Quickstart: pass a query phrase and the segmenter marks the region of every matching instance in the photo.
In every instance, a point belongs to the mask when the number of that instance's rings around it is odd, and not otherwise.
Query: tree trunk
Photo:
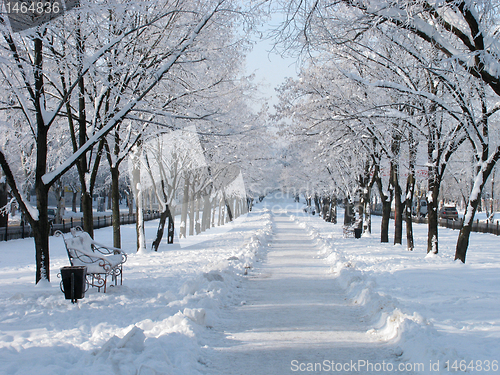
[[[409,171],[406,184],[405,207],[406,226],[407,248],[408,251],[413,251],[414,247],[413,226],[412,216],[412,212],[413,202],[415,194],[415,168],[417,153],[417,143],[413,135],[413,131],[410,129],[408,140],[409,142]],[[420,198],[418,201],[419,209],[420,210]],[[421,212],[417,211],[417,218]]]
[[[137,252],[142,252],[146,250],[145,243],[145,238],[143,216],[143,201],[141,181],[141,166],[142,144],[138,143],[134,148],[132,152],[131,158],[132,168],[131,175],[132,173],[132,191],[134,195],[135,200],[136,212],[136,239]]]
[[[494,200],[495,198],[495,168],[493,168],[491,175],[492,176],[491,181],[491,191],[490,210],[491,214],[488,217],[488,221],[489,223],[493,223],[494,222],[495,210]]]
[[[92,194],[91,183],[87,179],[87,173],[89,173],[86,154],[83,154],[77,166],[80,179],[82,193],[82,197],[83,229],[86,232],[93,238],[93,221]],[[83,75],[78,79],[78,90],[79,94],[78,101],[78,117],[79,137],[78,142],[80,147],[86,143],[87,139],[86,103],[85,102],[85,87]],[[79,68],[79,72],[83,68],[84,42],[81,36],[81,31],[78,27],[76,34],[77,50]]]
[[[212,211],[211,216],[212,214],[211,223],[211,227],[215,227],[215,217],[217,206],[217,196],[214,196],[214,197],[211,203],[212,209]]]
[[[362,229],[363,227],[364,213],[364,205],[362,199],[363,198],[359,199],[357,206],[358,217],[357,224],[359,229]],[[361,198],[363,196],[362,191],[360,194]]]
[[[245,198],[241,197],[240,197],[239,201],[240,207],[240,215],[244,215],[244,214],[248,213],[248,209],[246,197]]]
[[[328,216],[329,212],[329,208],[330,204],[329,200],[327,197],[323,197],[322,200],[322,217],[325,221],[329,220]]]
[[[163,237],[164,231],[165,226],[168,218],[169,218],[169,210],[167,205],[167,209],[162,212],[161,214],[156,237],[152,244],[152,248],[154,251],[158,251],[159,246]]]
[[[8,201],[8,194],[7,183],[5,182],[0,182],[0,208],[2,208],[7,205]],[[0,213],[0,227],[7,227],[8,219],[8,212],[6,209],[5,214]]]
[[[224,212],[223,207],[223,202],[222,197],[219,198],[218,213],[218,221],[217,226],[220,226],[221,224],[223,213]]]
[[[399,181],[399,162],[401,135],[395,130],[392,136],[391,149],[393,157],[390,163],[390,176],[391,178],[390,185],[392,185],[394,197],[394,207],[395,205],[394,214],[394,244],[402,244],[402,238],[403,224],[402,215],[404,207],[402,204],[402,190]]]
[[[414,169],[410,168],[410,172],[407,179],[406,190],[405,212],[406,226],[407,248],[408,251],[413,251],[414,247],[414,243],[412,221],[412,216],[411,212],[414,195],[415,185]]]
[[[382,204],[382,210],[381,233],[381,243],[389,243],[389,227],[391,208],[392,194],[390,190],[389,192],[390,196],[388,196],[384,193],[382,180],[379,173],[379,167],[376,163],[375,167],[373,180],[376,184],[378,189]]]
[[[174,238],[174,222],[171,211],[171,208],[168,204],[168,198],[167,191],[166,182],[163,178],[161,181],[161,192],[163,195],[164,209],[161,214],[158,228],[156,238],[152,244],[152,249],[157,252],[163,236],[165,226],[168,219],[167,230],[167,244],[173,244]],[[175,207],[174,210],[175,213]]]
[[[478,208],[482,191],[485,185],[487,180],[500,156],[500,146],[493,156],[483,163],[481,168],[475,179],[473,187],[469,199],[465,213],[463,222],[457,242],[455,256],[455,260],[458,259],[465,263],[469,240],[475,213]]]
[[[344,201],[345,212],[344,215],[344,224],[345,226],[349,226],[353,224],[354,220],[353,210],[353,206],[351,202],[348,198],[345,198]]]
[[[195,190],[196,186],[195,181],[191,184],[192,191],[190,196],[189,207],[189,235],[192,236],[194,235],[195,223],[196,207],[196,194]]]
[[[144,220],[144,205],[143,192],[142,187],[137,189],[136,204],[136,224],[137,242],[138,252],[144,252],[146,249],[145,233]]]
[[[78,191],[75,189],[73,189],[72,194],[72,212],[76,213],[77,211],[77,205]]]
[[[200,234],[201,230],[200,213],[201,199],[201,195],[200,197],[199,193],[195,203],[195,220],[194,218],[195,224],[195,231],[196,235]]]
[[[419,217],[423,216],[421,212],[422,210],[421,206],[422,196],[420,193],[418,197],[417,195],[417,203],[416,212],[416,216]]]
[[[240,199],[236,197],[232,200],[234,204],[234,218],[238,218],[240,215]]]
[[[48,197],[49,187],[43,183],[42,178],[46,171],[47,161],[47,129],[43,124],[42,115],[36,117],[38,121],[37,138],[37,153],[35,175],[35,191],[37,199],[38,218],[35,220],[28,209],[18,188],[13,174],[1,150],[0,151],[0,164],[6,176],[7,182],[11,188],[13,194],[16,198],[25,218],[28,220],[33,230],[35,246],[35,257],[36,265],[35,282],[38,283],[41,279],[50,281],[49,239],[48,208]],[[41,59],[41,45],[39,51],[35,56]],[[37,51],[37,43],[35,39],[35,51]]]
[[[36,252],[36,283],[43,279],[50,282],[49,234],[48,211],[48,199],[49,187],[44,184],[42,180],[43,175],[47,172],[48,138],[48,132],[49,128],[45,125],[42,113],[42,107],[44,101],[43,72],[42,66],[43,58],[42,49],[43,43],[41,39],[37,38],[34,41],[34,58],[35,67],[34,71],[35,85],[35,103],[37,123],[37,140],[35,180],[35,190],[37,198],[38,220],[30,220],[33,229]]]
[[[133,215],[134,211],[134,202],[132,192],[126,192],[127,206],[129,210],[129,215]]]
[[[46,162],[45,158],[47,154],[46,151],[47,151],[46,147],[39,146],[37,150],[38,154],[37,160],[35,189],[37,198],[38,220],[31,222],[35,242],[36,254],[36,283],[43,279],[50,282],[49,240],[50,229],[48,219],[48,195],[49,189],[43,184],[41,177],[46,173]],[[40,131],[38,131],[38,136],[41,136]],[[42,143],[46,145],[46,141]]]
[[[363,202],[364,220],[366,231],[367,233],[371,233],[371,204],[370,206],[371,200],[371,189],[368,185],[365,189],[363,196]]]
[[[439,204],[438,200],[440,183],[439,178],[433,166],[429,166],[429,172],[428,187],[430,195],[430,199],[427,204],[428,212],[428,234],[427,249],[427,253],[438,254],[438,204]]]
[[[427,253],[438,254],[438,200],[441,181],[441,176],[439,172],[439,166],[441,162],[442,152],[440,139],[442,134],[438,125],[438,121],[436,117],[436,105],[432,104],[429,110],[430,115],[426,119],[428,131],[427,140],[427,152],[428,174],[428,201],[427,205],[428,211],[428,228]],[[437,86],[433,86],[430,82],[432,93],[437,94]]]
[[[108,192],[107,209],[108,210],[112,210],[112,206],[113,192],[113,188],[112,185]],[[119,191],[117,196],[118,200],[118,205],[119,203]]]
[[[148,189],[148,196],[149,208],[149,212],[152,213],[154,212],[154,203],[155,195],[153,190],[152,189]]]
[[[402,215],[404,207],[401,199],[402,191],[397,176],[397,172],[395,172],[394,179],[394,200],[395,204],[394,217],[394,228],[395,226],[394,244],[402,244],[402,240],[403,224]]]
[[[382,212],[381,233],[381,242],[384,243],[388,243],[389,241],[389,227],[391,208],[391,201],[389,200],[382,200]]]
[[[225,192],[223,192],[223,198],[227,213],[227,221],[223,221],[223,225],[226,222],[232,222],[233,220],[233,213],[230,206],[230,201],[229,203],[225,195]]]
[[[117,248],[121,248],[120,215],[120,211],[119,204],[120,200],[119,183],[119,167],[110,167],[111,177],[111,195],[110,199],[112,206],[111,205],[112,213],[113,241],[113,246]]]
[[[337,209],[336,205],[337,201],[336,195],[332,195],[331,199],[330,200],[330,222],[334,224],[337,224]]]
[[[32,224],[36,253],[35,257],[36,259],[36,283],[42,280],[50,281],[50,271],[49,248],[49,233],[50,229],[47,215],[40,215],[39,220]],[[37,204],[38,208],[48,203],[48,199],[44,200],[42,197],[37,195]]]
[[[186,238],[187,230],[187,217],[188,213],[189,193],[189,178],[187,175],[185,178],[184,185],[183,198],[181,210],[181,222],[179,236],[181,238]]]
[[[212,212],[211,208],[210,196],[207,194],[203,196],[204,205],[203,210],[202,221],[202,225],[201,230],[204,231],[210,228],[211,224],[210,221]]]
[[[318,215],[320,215],[320,205],[319,198],[317,194],[315,194],[314,199],[315,206],[315,210]]]
[[[54,221],[57,225],[62,223],[65,207],[64,202],[64,188],[62,184],[62,183],[60,178],[55,184],[54,191],[56,199],[57,205],[57,207]]]
[[[83,191],[81,197],[82,201],[81,202],[81,210],[83,214],[83,230],[88,233],[93,237],[93,216],[92,197],[89,191]]]
[[[174,220],[175,214],[175,210],[176,210],[175,206],[171,206],[171,207],[167,205],[168,221],[167,244],[173,244],[174,242],[175,224]]]
[[[431,253],[436,254],[438,253],[438,194],[437,190],[434,186],[431,192],[431,201],[428,202],[428,234],[427,253]]]

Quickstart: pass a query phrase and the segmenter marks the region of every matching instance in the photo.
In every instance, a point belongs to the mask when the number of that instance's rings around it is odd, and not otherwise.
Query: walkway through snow
[[[362,368],[350,366],[363,360],[372,364],[397,363],[397,358],[392,349],[366,332],[371,328],[365,321],[362,308],[349,303],[323,259],[318,255],[319,249],[306,231],[286,215],[274,215],[274,234],[266,259],[251,272],[241,287],[241,305],[227,307],[223,312],[221,323],[212,330],[207,350],[209,374],[218,375],[250,375],[311,373],[311,366],[315,366],[313,373],[329,373],[333,371],[343,373],[375,373]]]

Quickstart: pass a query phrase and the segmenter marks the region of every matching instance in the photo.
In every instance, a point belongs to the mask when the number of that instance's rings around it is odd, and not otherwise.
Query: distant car
[[[54,209],[49,208],[47,212],[48,212],[48,219],[49,223],[53,223],[55,219],[56,215],[56,210]]]
[[[458,220],[458,212],[456,207],[454,206],[445,206],[441,208],[438,215],[440,216],[438,217],[442,219],[453,220]]]
[[[427,202],[425,199],[421,199],[420,202],[420,210],[418,216],[417,214],[418,202],[416,201],[413,202],[412,213],[412,215],[417,216],[425,217],[427,215],[428,211]]]

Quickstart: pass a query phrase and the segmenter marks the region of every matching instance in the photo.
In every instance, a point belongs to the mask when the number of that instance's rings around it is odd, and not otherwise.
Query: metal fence
[[[30,225],[15,225],[17,226],[0,227],[0,241],[5,241],[15,239],[20,239],[34,236]],[[69,232],[71,228],[78,226],[83,227],[83,219],[77,219],[72,218],[64,220],[62,224],[51,224],[51,236],[57,229],[64,233]],[[96,216],[93,221],[93,225],[94,229],[112,226],[112,216]],[[123,225],[136,223],[136,213],[132,214],[124,214],[120,215],[120,224]],[[151,213],[144,213],[144,220],[147,221],[156,219],[160,217],[160,213],[155,211]]]
[[[486,222],[481,222],[477,220],[473,223],[471,231],[475,232],[484,233],[489,233],[497,235],[500,235],[500,228],[499,221],[491,222],[490,223]],[[447,228],[459,230],[462,226],[463,218],[457,220],[443,219],[438,219],[439,226]],[[413,218],[412,222],[421,223],[427,223],[427,218]]]
[[[500,228],[499,221],[491,222],[481,222],[477,220],[473,223],[471,231],[474,232],[485,233],[489,233],[497,235],[500,235]],[[438,225],[442,227],[458,230],[462,227],[463,218],[457,220],[445,219],[438,219]],[[427,223],[427,217],[424,218],[420,217],[412,217],[412,222],[417,223]],[[381,216],[382,212],[378,210],[373,210],[370,212],[374,215]],[[395,218],[394,217],[393,212],[391,212],[391,219]]]

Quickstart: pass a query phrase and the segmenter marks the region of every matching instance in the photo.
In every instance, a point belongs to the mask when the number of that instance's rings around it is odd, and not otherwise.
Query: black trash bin
[[[61,275],[62,280],[60,284],[61,289],[64,293],[66,299],[70,299],[74,304],[79,299],[84,298],[87,287],[86,273],[87,269],[85,266],[67,266],[60,269]]]
[[[357,239],[361,238],[362,230],[361,228],[355,228],[354,231],[354,237]]]

